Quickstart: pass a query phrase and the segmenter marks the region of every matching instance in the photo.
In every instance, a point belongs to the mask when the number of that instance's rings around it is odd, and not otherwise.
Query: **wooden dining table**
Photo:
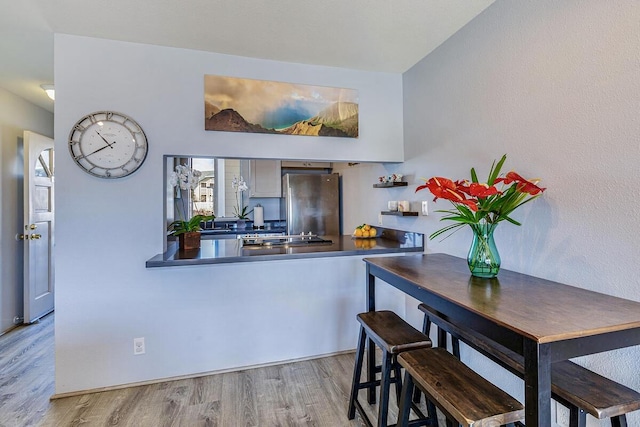
[[[522,355],[525,362],[525,422],[527,426],[551,427],[551,388],[550,369],[553,362],[640,344],[640,302],[624,299],[507,270],[500,270],[498,278],[484,279],[471,276],[465,259],[443,254],[424,254],[420,255],[365,258],[367,277],[367,311],[376,310],[375,291],[377,278],[435,309],[453,320]],[[368,352],[368,366],[375,366],[373,352]],[[367,374],[370,381],[376,374],[370,369]],[[370,394],[370,402],[376,399]]]

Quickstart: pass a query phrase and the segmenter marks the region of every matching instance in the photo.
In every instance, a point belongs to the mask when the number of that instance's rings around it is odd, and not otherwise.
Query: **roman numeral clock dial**
[[[73,126],[69,136],[69,148],[71,156],[78,166],[86,172],[94,176],[107,179],[120,178],[131,174],[139,168],[146,158],[148,146],[145,134],[136,121],[123,114],[110,111],[99,111],[84,116]]]

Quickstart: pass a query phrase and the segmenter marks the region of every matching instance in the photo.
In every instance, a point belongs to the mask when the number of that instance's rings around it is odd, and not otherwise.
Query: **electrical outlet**
[[[428,202],[426,201],[422,201],[421,204],[421,211],[423,216],[427,216],[429,215],[428,210]]]
[[[140,355],[145,354],[145,341],[144,337],[139,337],[141,338],[134,338],[133,342],[134,346],[134,355]]]

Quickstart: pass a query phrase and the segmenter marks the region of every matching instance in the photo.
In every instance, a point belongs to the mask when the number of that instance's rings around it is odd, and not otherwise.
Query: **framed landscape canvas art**
[[[219,131],[299,135],[358,138],[358,94],[356,90],[278,82],[209,75],[205,75],[205,130]]]

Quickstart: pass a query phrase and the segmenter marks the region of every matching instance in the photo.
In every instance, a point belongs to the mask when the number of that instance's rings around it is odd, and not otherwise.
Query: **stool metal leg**
[[[377,427],[387,427],[387,420],[389,400],[390,384],[390,376],[392,368],[392,356],[383,350],[382,363],[382,367],[380,389],[380,395]]]
[[[438,347],[442,348],[447,349],[447,333],[444,329],[438,328],[437,330],[438,340],[437,338],[438,343]]]
[[[427,413],[431,423],[430,425],[433,427],[439,427],[439,422],[438,420],[436,407],[434,403],[425,396],[427,409]]]
[[[413,380],[409,373],[405,372],[404,383],[402,389],[399,407],[397,427],[407,427],[409,419],[412,399],[412,395],[414,387]]]
[[[358,394],[364,356],[366,336],[364,328],[360,328],[358,343],[356,351],[356,360],[355,365],[350,399],[348,411],[348,419],[354,419],[356,407],[355,404]]]
[[[392,356],[392,364],[394,371],[394,375],[396,394],[396,401],[399,407],[400,403],[400,398],[402,390],[402,386],[401,369],[400,365],[397,362],[396,356]]]
[[[454,356],[460,360],[460,352],[459,339],[453,336],[451,337],[452,341],[452,352]]]
[[[431,321],[428,315],[425,314],[424,318],[423,319],[423,326],[422,331],[425,335],[429,336],[432,322]],[[417,404],[418,403],[420,402],[421,392],[417,387],[415,387],[413,393],[413,402]],[[427,398],[427,400],[427,406],[429,403]],[[431,414],[428,415],[431,416]]]
[[[372,382],[376,380],[376,376],[375,349],[375,343],[369,338],[367,341],[367,381]],[[373,385],[367,389],[367,400],[369,404],[376,404],[376,387]]]
[[[425,314],[423,321],[423,327],[422,331],[425,335],[429,335],[430,330],[431,326],[431,321],[427,314],[426,316]]]
[[[431,427],[439,427],[439,424],[437,416],[437,412],[435,404],[432,402],[425,396],[425,401],[427,408],[427,412],[428,416],[431,421]],[[422,331],[425,335],[429,336],[432,323],[428,315],[425,314],[423,321],[423,327]],[[416,387],[414,387],[413,392],[413,402],[417,404],[420,402],[422,392]],[[440,340],[440,334],[438,331],[438,340]],[[459,353],[457,357],[459,358]],[[437,329],[440,331],[440,328]],[[445,337],[446,340],[446,334]]]
[[[569,427],[586,427],[586,412],[578,407],[571,405],[569,409],[570,409],[570,414]]]
[[[624,413],[623,415],[611,417],[611,423],[612,427],[627,427],[627,421],[626,416]]]

